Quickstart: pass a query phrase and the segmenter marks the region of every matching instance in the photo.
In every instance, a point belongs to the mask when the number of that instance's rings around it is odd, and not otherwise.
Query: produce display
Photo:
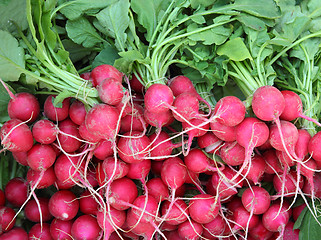
[[[6,0],[0,2],[0,136],[1,140],[0,165],[0,239],[86,240],[153,239],[157,240],[240,239],[266,240],[279,239],[319,239],[321,232],[320,202],[321,196],[321,101],[321,2],[317,0],[101,0]]]

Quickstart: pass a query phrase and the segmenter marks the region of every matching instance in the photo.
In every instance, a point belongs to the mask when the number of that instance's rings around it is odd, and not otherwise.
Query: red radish
[[[85,120],[86,112],[87,114],[84,103],[78,100],[74,100],[71,104],[69,108],[69,115],[70,119],[76,124],[79,125]]]
[[[71,233],[71,229],[73,221],[71,220],[65,221],[58,219],[54,219],[50,224],[50,231],[51,235],[54,239],[61,240],[72,240]]]
[[[176,120],[181,122],[190,121],[191,119],[200,117],[199,108],[199,103],[198,99],[196,95],[188,92],[186,92],[177,96],[174,101],[172,111],[173,115]]]
[[[211,121],[210,123],[210,127],[216,137],[223,141],[229,142],[231,141],[235,141],[236,139],[236,129],[234,126],[230,127],[231,126],[226,126],[220,123],[215,119],[216,120]]]
[[[34,225],[33,225],[30,230],[28,234],[29,239],[46,240],[53,240],[50,233],[50,227],[49,223],[38,223]]]
[[[147,111],[151,112],[160,113],[167,111],[172,104],[173,104],[174,98],[172,90],[167,86],[163,84],[159,84],[158,83],[151,85],[146,91],[144,98],[145,107]]]
[[[131,179],[135,179],[140,180],[143,184],[143,185],[145,184],[145,180],[149,173],[151,168],[151,160],[147,159],[145,159],[137,163],[132,163],[128,164],[129,170],[128,168],[128,172],[126,176]]]
[[[163,181],[168,187],[174,191],[184,184],[186,180],[187,176],[187,171],[186,167],[181,159],[177,157],[173,157],[168,159],[164,160],[162,167],[161,173],[161,177]]]
[[[186,221],[182,223],[178,226],[178,230],[179,236],[183,239],[195,240],[199,239],[202,234],[203,230],[203,229],[202,225],[192,220],[190,221]]]
[[[91,73],[92,72],[85,72],[81,74],[80,73],[80,77],[84,79],[85,80],[91,80],[91,75],[90,77]]]
[[[46,117],[50,120],[55,121],[61,121],[67,118],[69,113],[70,99],[71,98],[67,98],[62,101],[62,106],[60,107],[56,107],[53,105],[54,99],[57,96],[51,95],[49,95],[46,99],[46,100],[44,104],[44,113]]]
[[[233,142],[226,142],[220,149],[219,154],[223,161],[227,164],[231,166],[236,166],[241,165],[244,161],[245,152],[245,148],[240,145],[235,141]]]
[[[24,178],[20,177],[16,177],[10,180],[9,180],[5,187],[4,191],[6,200],[11,204],[16,207],[18,207],[22,206],[25,201],[27,200],[28,196],[28,184],[26,180]]]
[[[282,194],[284,192],[284,196],[289,197],[293,197],[296,192],[297,188],[296,179],[296,172],[292,170],[291,169],[289,173],[286,173],[285,178],[284,175],[277,176],[279,175],[275,175],[273,179],[273,185],[278,194]],[[299,188],[302,189],[304,184],[304,182],[302,178],[301,178],[298,184]],[[284,187],[284,191],[283,190],[283,185]]]
[[[11,230],[7,232],[2,234],[1,237],[2,240],[28,240],[28,233],[21,227],[15,227],[11,229]]]
[[[265,172],[268,174],[282,173],[283,172],[283,168],[279,159],[276,154],[276,152],[274,149],[270,149],[263,152],[262,156],[266,162],[266,165]]]
[[[38,142],[42,144],[49,144],[53,143],[56,139],[58,133],[58,129],[55,125],[54,123],[49,120],[45,119],[41,119],[34,124],[32,128],[32,132],[34,139]]]
[[[292,157],[288,156],[288,154],[284,151],[275,150],[275,153],[280,163],[281,164],[280,169],[283,168],[287,169],[295,165],[296,163]]]
[[[203,234],[202,236],[208,239],[211,239],[215,237],[216,236],[223,236],[226,231],[228,227],[227,224],[223,218],[219,215],[217,215],[211,222],[204,224],[203,225]]]
[[[142,106],[139,105],[134,103],[134,108],[133,106],[132,112],[123,117],[121,121],[121,125],[120,130],[122,133],[127,132],[134,131],[138,131],[142,132],[146,131],[146,129],[148,125],[145,121],[143,115],[144,115],[144,111]]]
[[[163,163],[163,159],[162,161],[152,161],[151,164],[151,171],[155,176],[159,176],[161,175],[161,171]]]
[[[40,171],[44,171],[46,170],[53,165],[56,159],[56,154],[55,150],[50,146],[52,145],[45,145],[36,143],[28,152],[27,155],[27,160],[28,164],[33,170]]]
[[[259,221],[253,228],[249,229],[249,236],[256,240],[270,239],[272,237],[273,233],[265,228],[262,222],[263,221]]]
[[[86,126],[84,121],[79,127],[78,129],[80,137],[85,140],[91,143],[97,143],[101,140],[105,140],[100,137],[96,135],[92,132],[88,131],[88,130]]]
[[[209,131],[207,133],[197,138],[197,143],[199,147],[205,149],[205,152],[210,153],[214,153],[218,150],[222,143],[222,142],[219,138],[215,136],[213,132]]]
[[[204,122],[204,119],[199,119],[195,118],[190,120],[189,123],[185,122],[182,122],[182,126],[184,131],[187,131],[188,137],[187,150],[188,151],[184,152],[185,157],[189,153],[192,143],[192,139],[193,141],[194,137],[199,137],[206,134],[206,133],[209,129],[209,123]]]
[[[210,159],[202,150],[195,148],[190,151],[188,155],[184,157],[184,162],[187,168],[191,171],[197,173],[204,173],[208,171],[217,171],[217,167],[214,166],[214,160]],[[218,164],[217,162],[217,164],[221,166],[221,164]]]
[[[132,132],[128,132],[123,135],[123,137],[119,139],[117,144],[119,157],[124,161],[128,163],[136,163],[143,160],[143,159],[149,155],[150,140],[149,139],[146,135],[142,135],[141,132],[134,131]]]
[[[172,225],[178,225],[186,221],[189,214],[189,209],[187,205],[183,200],[179,199],[177,200],[176,200],[174,205],[173,205],[170,210],[169,208],[171,204],[172,203],[166,200],[162,203],[161,210],[162,216],[166,216],[165,220],[164,218],[165,223]]]
[[[41,221],[45,222],[49,221],[52,217],[52,216],[49,211],[48,202],[49,204],[49,200],[48,198],[40,197],[38,199],[38,203],[36,200],[32,199],[28,201],[24,208],[24,212],[27,219],[33,222],[41,222]],[[41,210],[40,212],[39,210],[39,206]]]
[[[108,157],[113,155],[113,150],[112,145],[113,143],[111,141],[102,139],[97,143],[93,152],[94,156],[100,160],[103,160]]]
[[[37,184],[36,187],[37,189],[41,189],[49,187],[55,183],[56,179],[56,176],[53,167],[51,167],[46,170],[42,172],[34,170],[30,168],[28,169],[27,176],[27,180],[31,187],[34,187],[36,183]],[[41,180],[38,179],[41,177]]]
[[[91,71],[91,75],[93,86],[95,87],[101,83],[104,79],[109,78],[113,78],[122,83],[123,73],[122,73],[117,69],[111,65],[105,64],[103,64],[96,67]]]
[[[280,203],[273,203],[267,211],[263,214],[262,218],[262,222],[265,228],[272,232],[280,232],[282,236],[284,231],[284,230],[290,218],[291,214],[291,209],[288,209],[289,205],[287,203],[280,206]],[[279,210],[281,206],[281,211],[279,211]]]
[[[106,78],[100,82],[96,87],[97,89],[100,100],[105,103],[111,105],[117,105],[121,102],[124,95],[123,85],[117,79],[113,78]]]
[[[226,206],[230,212],[231,211],[233,214],[237,208],[243,206],[241,199],[241,198],[236,195],[234,196],[230,199],[227,201]]]
[[[5,205],[6,199],[5,200],[5,195],[4,191],[0,189],[0,206],[1,206]]]
[[[40,105],[36,97],[32,94],[25,92],[18,93],[14,95],[13,95],[11,91],[9,94],[11,98],[8,104],[8,114],[11,119],[18,119],[24,122],[28,122],[29,123],[33,122],[38,118],[40,111]]]
[[[144,223],[152,223],[155,219],[157,217],[158,207],[158,203],[156,199],[152,196],[148,195],[143,195],[139,196],[134,200],[133,205],[134,207],[130,208],[131,216],[136,219],[139,220]]]
[[[105,211],[102,210],[98,211],[97,216],[97,221],[100,227],[100,228],[104,230],[104,238],[106,239],[110,239],[109,237],[113,231],[114,232],[116,228],[121,228],[124,223],[125,223],[126,217],[126,212],[124,211],[118,210],[112,207],[111,207]]]
[[[171,230],[173,231],[168,231],[164,232],[165,237],[166,235],[167,240],[182,240],[184,239],[180,237],[177,230]]]
[[[303,129],[298,129],[298,139],[295,148],[295,152],[299,159],[303,159],[308,153],[308,149],[309,143],[311,139],[312,138],[310,134],[307,130]]]
[[[263,214],[269,207],[271,202],[271,198],[269,194],[264,188],[257,186],[253,186],[249,188],[248,188],[243,192],[242,197],[242,203],[244,207],[247,211],[251,213],[253,210],[253,214],[260,215],[258,214]]]
[[[285,227],[283,238],[283,240],[299,240],[299,234],[300,230],[298,229],[294,229],[294,222],[290,220],[286,226]]]
[[[196,222],[203,224],[208,223],[214,220],[214,218],[218,215],[219,211],[219,206],[218,199],[217,199],[213,196],[209,194],[199,194],[195,196],[190,200],[189,205],[189,213],[192,219]]]
[[[145,107],[144,112],[144,118],[146,122],[147,123],[152,126],[156,127],[158,132],[159,132],[162,127],[170,125],[175,120],[171,111],[169,110],[160,113],[156,112],[155,113],[153,112],[147,111]]]
[[[101,231],[101,229],[98,224],[96,218],[90,215],[84,215],[80,216],[76,219],[75,220],[72,225],[71,232],[72,237],[76,240],[89,239],[95,240],[96,238],[97,240],[100,235]]]
[[[131,207],[127,204],[129,203],[131,204],[137,198],[138,192],[137,188],[134,182],[130,179],[126,177],[122,177],[124,178],[117,179],[112,182],[110,186],[110,190],[108,193],[108,199],[107,199],[111,206],[119,210],[125,210]]]
[[[14,227],[16,220],[14,217],[15,217],[15,212],[12,208],[5,206],[0,206],[0,235],[5,232],[6,232],[10,230]]]
[[[136,77],[136,74],[132,74],[132,76],[129,82],[130,83],[130,87],[134,92],[139,93],[143,93],[145,89],[144,88],[143,83],[142,85],[140,78],[141,80],[141,76],[137,75]]]
[[[292,212],[292,216],[295,222],[297,220],[303,210],[305,209],[306,205],[305,203],[302,204],[298,206],[294,207],[293,206]]]
[[[79,149],[81,145],[80,136],[78,129],[78,125],[73,122],[69,119],[66,119],[58,123],[59,132],[57,140],[60,147],[66,152],[73,152]]]
[[[12,155],[15,160],[20,164],[24,166],[28,166],[27,159],[27,152],[12,152]]]
[[[314,119],[307,116],[303,114],[303,108],[302,101],[299,95],[292,91],[288,90],[283,90],[281,92],[285,100],[285,108],[282,114],[280,115],[280,119],[290,121],[292,121],[300,117],[313,122],[319,126],[321,126],[321,124]]]
[[[246,111],[245,106],[242,101],[238,98],[234,96],[227,96],[220,99],[215,106],[213,113],[213,115],[217,116],[218,117],[217,121],[224,125],[232,127],[237,125],[242,122],[245,116]]]
[[[154,197],[156,200],[161,202],[162,201],[169,197],[169,193],[168,188],[163,182],[161,179],[161,178],[156,177],[151,179],[146,182],[146,186],[148,190],[148,194]]]
[[[62,220],[70,220],[74,218],[77,214],[79,209],[79,202],[74,193],[68,190],[61,190],[56,192],[52,195],[52,196],[49,201],[49,210],[52,215],[56,218]]]
[[[27,152],[33,145],[33,138],[32,133],[28,125],[17,119],[11,119],[3,124],[0,131],[1,137],[1,143],[5,149],[10,151],[13,152]]]
[[[246,210],[243,206],[236,208],[234,212],[233,213],[233,219],[235,223],[233,230],[239,230],[241,229],[246,230],[250,229],[254,227],[258,224],[259,220],[259,219],[258,215],[253,214],[253,215]]]
[[[169,157],[172,153],[173,149],[174,149],[181,146],[181,144],[173,144],[168,133],[164,131],[159,131],[161,132],[150,134],[149,138],[152,144],[151,143],[150,149],[150,153],[152,160],[157,161],[161,161]]]
[[[251,181],[255,184],[258,184],[262,179],[266,169],[266,164],[264,158],[261,156],[256,154],[252,157],[251,161],[251,165],[250,167],[246,166],[242,172],[243,175],[247,174],[246,178]]]
[[[305,193],[312,196],[313,190],[314,190],[314,196],[318,198],[320,198],[321,196],[321,174],[318,172],[316,172],[313,177],[313,183],[314,189],[312,189],[312,188],[308,181],[304,184],[303,191]]]
[[[99,205],[97,201],[92,194],[88,189],[85,189],[81,194],[79,200],[79,208],[82,213],[87,214],[93,214],[93,215],[97,214],[98,209]]]
[[[318,131],[310,140],[308,146],[308,151],[311,156],[315,161],[320,162],[321,162],[321,131]]]
[[[119,131],[118,120],[119,116],[119,112],[115,107],[107,105],[108,104],[97,104],[89,110],[86,116],[85,120],[85,124],[89,132],[103,139],[114,139],[116,135]]]
[[[113,157],[108,157],[103,161],[102,165],[102,169],[104,172],[106,177],[104,182],[105,182],[111,179],[115,180],[123,177],[128,173],[129,169],[129,165],[125,162],[121,160],[117,159],[116,159]]]
[[[153,239],[153,236],[156,231],[156,230],[153,224],[148,222],[149,223],[145,223],[141,221],[139,221],[133,216],[133,212],[129,211],[126,216],[126,220],[125,224],[126,224],[128,229],[130,229],[130,231],[136,235],[141,236],[145,239]]]

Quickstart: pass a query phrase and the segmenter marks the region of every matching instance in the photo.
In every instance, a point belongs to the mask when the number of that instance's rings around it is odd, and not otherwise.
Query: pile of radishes
[[[15,160],[29,169],[26,178],[15,178],[9,181],[4,190],[0,192],[0,239],[171,239],[298,239],[298,230],[292,230],[295,220],[311,198],[321,197],[321,132],[311,136],[307,130],[297,128],[294,122],[297,117],[304,117],[299,96],[292,91],[280,91],[272,86],[265,86],[256,90],[253,96],[251,109],[247,109],[241,100],[233,96],[226,96],[219,100],[213,109],[196,91],[191,81],[186,76],[177,76],[169,80],[167,84],[153,84],[146,89],[134,75],[130,80],[111,65],[101,65],[81,76],[98,90],[101,103],[87,110],[85,104],[73,98],[67,98],[58,106],[54,105],[55,96],[49,95],[42,107],[36,97],[28,93],[13,94],[8,90],[11,97],[8,107],[9,120],[1,127],[1,143],[5,151],[11,151]],[[22,210],[26,219],[34,224],[29,230],[15,225],[15,220]],[[298,197],[305,202],[297,207],[292,207]],[[273,183],[274,189],[265,189],[265,183]]]

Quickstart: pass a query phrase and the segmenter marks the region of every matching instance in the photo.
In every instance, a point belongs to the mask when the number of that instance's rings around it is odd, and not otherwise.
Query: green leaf
[[[218,0],[191,0],[191,7],[196,9],[197,8],[201,6],[206,7],[207,7],[215,3]]]
[[[273,0],[254,0],[256,1],[250,0],[235,0],[234,4],[232,5],[233,9],[245,12],[258,17],[261,17],[273,19],[280,17],[280,13],[279,9]]]
[[[11,23],[9,22],[13,22],[22,30],[24,30],[28,28],[28,23],[26,17],[26,1],[16,0],[11,0],[7,1],[0,1],[0,29],[2,30],[6,30],[11,32],[15,30],[15,26]]]
[[[70,97],[74,97],[74,93],[71,93],[71,92],[67,90],[63,90],[63,91],[59,93],[56,97],[52,99],[53,101],[53,105],[56,107],[60,108],[62,107],[62,103],[64,99]]]
[[[92,25],[85,17],[80,17],[74,20],[68,20],[66,24],[66,30],[69,37],[76,43],[86,48],[90,48],[104,41],[93,26]]]
[[[129,0],[120,0],[110,5],[106,8],[99,12],[96,16],[101,25],[105,28],[109,36],[115,39],[115,45],[119,51],[124,51],[126,47],[125,41],[126,42],[127,35],[125,32],[129,25],[129,18],[128,14],[129,8]]]
[[[312,214],[308,209],[305,214],[302,215],[303,220],[302,220],[301,224],[298,224],[301,222],[297,222],[299,223],[295,225],[295,227],[297,227],[296,225],[300,225],[300,227],[299,226],[300,231],[299,234],[299,238],[300,240],[313,239],[319,239],[321,235],[321,228],[320,224],[321,220],[321,216],[320,215],[316,216],[316,220],[313,216]],[[319,204],[316,200],[316,205],[317,211],[320,211],[320,202]],[[300,221],[300,219],[301,215],[300,215],[297,221]],[[312,207],[312,204],[310,204],[310,207]]]
[[[225,55],[234,61],[242,61],[246,59],[252,59],[251,55],[246,46],[241,38],[236,38],[228,41],[224,44],[218,47],[217,52],[218,55]]]
[[[138,22],[145,28],[147,33],[145,38],[149,41],[154,33],[156,27],[161,17],[172,1],[173,0],[132,0],[131,3],[131,7],[136,14],[137,14]]]
[[[240,14],[237,18],[238,20],[244,24],[244,25],[257,31],[261,31],[265,29],[266,29],[266,27],[265,22],[261,20],[261,19],[254,16],[253,16],[246,14]]]
[[[115,60],[119,58],[118,51],[114,48],[110,46],[108,46],[102,50],[95,58],[92,64],[92,68],[94,68],[99,65],[105,64],[114,65]]]
[[[116,2],[118,0],[107,0],[109,1],[103,0],[90,0],[92,1],[84,0],[72,0],[74,1],[70,1],[66,2],[59,7],[61,7],[60,12],[66,16],[69,19],[73,20],[79,17],[85,13],[91,12],[90,13],[92,14],[93,12],[97,12],[101,9],[107,7],[112,4]]]
[[[5,81],[17,81],[19,78],[25,65],[24,52],[23,48],[19,47],[18,42],[11,34],[5,31],[0,30],[0,77]]]
[[[2,84],[0,84],[0,122],[2,123],[10,119],[10,118],[8,114],[7,107],[10,100],[10,97],[8,93],[5,88],[4,88]]]

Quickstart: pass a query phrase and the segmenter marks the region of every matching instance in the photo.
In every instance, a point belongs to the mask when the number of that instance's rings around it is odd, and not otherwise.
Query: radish
[[[251,165],[250,167],[246,166],[242,172],[243,175],[247,174],[245,178],[251,181],[255,184],[257,184],[261,181],[266,170],[266,164],[264,158],[261,156],[256,154],[252,157],[251,161]]]
[[[97,221],[100,228],[104,230],[104,239],[111,239],[109,238],[111,234],[111,233],[118,229],[116,228],[121,228],[124,223],[125,223],[126,217],[126,212],[124,211],[118,210],[112,207],[108,208],[110,209],[105,209],[109,211],[107,211],[99,210],[97,214]]]
[[[134,102],[132,111],[122,118],[121,121],[120,132],[124,133],[125,132],[136,131],[145,132],[148,125],[145,121],[143,115],[144,115],[144,111],[143,107],[135,103]]]
[[[211,154],[214,153],[218,150],[222,143],[222,141],[217,137],[216,137],[214,133],[210,131],[207,132],[207,133],[197,138],[197,143],[199,147],[205,149],[205,153],[206,152]]]
[[[231,166],[236,166],[241,165],[244,161],[245,152],[245,148],[240,145],[235,141],[233,142],[226,142],[220,149],[219,154],[223,161],[227,164]]]
[[[146,110],[146,107],[143,114],[146,122],[146,123],[157,128],[156,132],[159,132],[163,126],[169,126],[175,120],[171,111],[169,110],[160,113],[156,112],[151,112]]]
[[[299,240],[299,235],[300,229],[294,229],[294,222],[290,220],[285,227],[284,234],[284,235],[280,237],[283,237],[283,240]]]
[[[293,206],[292,212],[292,216],[295,222],[297,220],[303,210],[305,209],[306,205],[305,203],[302,204],[298,206],[294,207]]]
[[[161,113],[167,111],[172,104],[173,104],[174,98],[172,90],[167,86],[163,84],[159,84],[158,83],[151,85],[146,91],[144,98],[145,107],[147,111],[156,113]]]
[[[225,221],[220,215],[217,215],[211,222],[204,224],[203,225],[203,234],[202,236],[208,239],[212,239],[216,236],[224,236],[228,229],[227,223]]]
[[[107,198],[108,203],[113,207],[119,210],[125,210],[129,208],[131,206],[128,204],[132,204],[137,197],[138,195],[138,191],[134,181],[126,177],[122,177],[124,178],[117,179],[111,182],[110,187]]]
[[[28,164],[33,170],[40,171],[44,171],[46,170],[53,165],[56,159],[56,153],[52,147],[50,146],[52,145],[45,145],[36,143],[28,152],[27,155],[27,160]]]
[[[50,233],[50,227],[49,223],[38,223],[34,225],[33,225],[29,231],[28,236],[29,238],[27,239],[47,240],[53,240]]]
[[[2,233],[7,232],[13,228],[15,224],[16,220],[14,217],[15,217],[15,212],[12,208],[5,206],[0,206],[0,237]]]
[[[70,105],[68,114],[70,118],[75,124],[80,125],[85,119],[85,118],[87,111],[86,111],[84,103],[78,100],[74,100]]]
[[[208,171],[217,171],[217,167],[215,167],[214,162],[214,160],[210,159],[202,150],[195,148],[190,151],[188,155],[184,157],[184,162],[185,164],[188,169],[189,170],[195,173],[204,173]],[[216,163],[220,165],[220,168],[224,168],[220,163]]]
[[[32,148],[33,144],[33,138],[32,133],[28,125],[17,119],[11,119],[4,123],[1,128],[0,132],[1,136],[1,143],[3,146],[3,148],[12,152],[26,152]]]
[[[96,215],[98,210],[99,205],[97,201],[90,191],[87,189],[85,189],[81,194],[79,198],[79,208],[81,212],[85,214],[89,214]]]
[[[257,186],[251,186],[244,191],[242,195],[242,203],[244,207],[248,212],[252,212],[257,215],[262,214],[267,211],[267,210],[270,206],[271,200],[270,195],[264,188]]]
[[[88,131],[87,127],[86,126],[85,122],[84,122],[79,125],[78,130],[80,137],[90,143],[94,143],[95,144],[102,140],[106,140],[104,139],[103,139],[99,136],[98,136],[92,132]]]
[[[111,179],[116,180],[114,179],[119,179],[125,176],[129,171],[129,165],[125,162],[121,160],[117,159],[116,159],[113,157],[108,157],[103,161],[102,166],[102,171],[104,171],[105,177],[105,182]]]
[[[146,186],[148,190],[148,194],[154,197],[157,201],[161,202],[167,198],[169,197],[169,193],[168,188],[163,182],[161,179],[162,178],[155,177],[151,179],[150,179],[146,182]]]
[[[183,239],[195,240],[199,239],[203,232],[203,228],[202,225],[192,220],[190,221],[186,221],[182,223],[178,226],[178,230],[179,236]]]
[[[28,196],[28,184],[26,180],[24,178],[20,177],[16,177],[9,180],[4,189],[5,197],[7,202],[11,204],[15,207],[19,207],[23,205],[23,203],[27,200]]]
[[[57,139],[58,144],[64,151],[69,153],[75,151],[79,149],[82,143],[80,140],[80,135],[78,129],[78,125],[73,122],[68,118],[64,120],[59,122],[58,126],[59,130],[59,133]]]
[[[172,112],[174,117],[177,121],[182,122],[189,121],[194,118],[198,118],[201,116],[199,112],[199,102],[197,97],[194,93],[184,92],[176,97],[173,103]]]
[[[82,215],[75,219],[75,220],[72,225],[71,230],[71,234],[73,238],[73,239],[78,240],[86,239],[90,240],[94,240],[99,238],[101,231],[101,229],[98,224],[96,218],[90,215]]]
[[[58,132],[59,132],[57,128],[54,123],[49,120],[45,119],[41,119],[34,124],[32,128],[32,134],[34,138],[38,143],[45,144],[49,144],[53,143],[56,139]]]
[[[302,101],[299,95],[292,91],[288,90],[283,90],[281,92],[285,100],[285,108],[283,112],[280,116],[280,119],[288,121],[292,121],[299,117],[313,122],[319,126],[321,126],[321,124],[314,119],[307,116],[303,114],[303,108]]]
[[[133,203],[133,207],[128,210],[132,213],[130,213],[131,216],[137,220],[144,223],[152,223],[155,219],[157,217],[158,207],[158,203],[156,199],[152,196],[148,195],[141,195],[136,198]]]
[[[1,206],[5,205],[6,199],[5,200],[5,195],[4,191],[0,189],[0,206]]]
[[[62,190],[55,192],[51,197],[49,201],[49,210],[52,215],[56,218],[64,221],[73,219],[77,214],[79,209],[79,202],[74,193],[68,190]]]
[[[55,121],[61,121],[67,118],[69,113],[70,99],[71,98],[67,98],[62,101],[62,105],[61,107],[57,107],[53,105],[54,98],[57,97],[53,95],[49,95],[46,99],[44,105],[44,113],[46,117],[50,120]]]
[[[72,240],[71,233],[71,229],[73,221],[74,220],[69,220],[65,221],[58,219],[55,218],[50,224],[50,233],[52,237],[53,238],[59,240]]]
[[[286,197],[291,197],[295,195],[297,188],[296,178],[296,173],[294,170],[290,170],[289,173],[283,173],[285,174],[285,178],[283,175],[277,176],[279,175],[275,175],[273,179],[273,184],[274,188],[277,192],[277,195],[282,194],[283,197],[284,193]],[[298,183],[298,187],[301,189],[303,188],[304,182],[302,178],[301,178]]]
[[[310,140],[308,146],[308,151],[312,158],[317,162],[321,162],[321,131],[318,131]]]
[[[41,197],[39,197],[37,201],[33,199],[29,200],[25,206],[24,208],[24,212],[27,219],[33,222],[46,222],[50,220],[51,220],[52,216],[49,211],[48,202],[49,204],[49,198]],[[40,207],[40,212],[39,210]]]
[[[1,237],[2,240],[28,240],[28,233],[21,227],[15,227],[11,229],[11,230],[7,232],[2,234]]]
[[[125,225],[126,223],[127,227],[130,231],[136,235],[143,237],[143,239],[153,239],[153,236],[156,230],[154,225],[151,223],[150,222],[146,223],[143,222],[138,220],[133,216],[133,212],[129,211],[126,216],[126,220]],[[141,238],[136,238],[139,239]]]
[[[132,132],[128,132],[123,135],[123,137],[119,139],[117,144],[119,157],[124,161],[127,163],[136,163],[143,160],[143,159],[149,155],[150,139],[146,136],[141,134],[141,132],[134,131]]]
[[[47,188],[54,184],[56,180],[56,176],[53,167],[51,167],[46,170],[42,172],[34,170],[30,168],[28,169],[27,176],[27,180],[31,187],[35,187],[38,189],[42,189]],[[34,185],[37,184],[36,186]]]
[[[117,79],[113,78],[105,78],[96,86],[100,100],[105,103],[111,105],[117,105],[121,102],[124,95],[123,85]]]
[[[90,76],[92,80],[92,83],[94,87],[98,86],[104,79],[109,78],[113,78],[117,80],[118,82],[122,83],[123,73],[122,73],[117,69],[111,65],[106,64],[102,64],[92,69]]]
[[[95,145],[95,149],[93,151],[94,156],[100,160],[103,160],[108,157],[113,155],[112,141],[102,139]]]
[[[170,225],[178,225],[186,221],[189,214],[189,209],[187,205],[183,200],[179,199],[177,200],[176,200],[174,205],[173,205],[170,210],[169,208],[171,204],[172,203],[166,200],[162,203],[161,209],[161,213],[164,219],[162,220],[166,221],[163,223],[166,223]]]
[[[217,121],[222,124],[226,126],[232,127],[237,125],[242,122],[245,116],[246,111],[245,106],[242,101],[238,98],[234,96],[227,96],[220,99],[215,106],[214,110],[213,111],[213,115],[217,116]]]
[[[145,91],[145,87],[143,85],[140,80],[141,78],[141,76],[139,74],[135,75],[137,74],[132,74],[131,78],[129,82],[130,83],[130,87],[134,92],[139,93],[143,93]]]
[[[28,166],[27,159],[27,152],[12,152],[12,155],[15,160],[20,164],[24,166]]]
[[[146,183],[145,180],[147,177],[150,171],[151,167],[151,160],[147,159],[145,159],[137,163],[132,163],[128,164],[129,170],[128,168],[128,172],[126,176],[131,179],[135,179],[140,180],[144,187]]]
[[[89,110],[86,116],[85,120],[85,124],[88,131],[100,138],[103,139],[114,139],[117,134],[119,131],[118,120],[119,116],[119,112],[115,107],[107,105],[108,104],[97,104]]]
[[[210,129],[212,130],[216,137],[223,141],[229,142],[237,140],[236,139],[236,129],[234,126],[230,127],[231,126],[226,126],[220,123],[215,119],[216,120],[211,121],[210,124]]]
[[[189,213],[191,218],[196,222],[203,224],[211,222],[218,215],[219,211],[219,206],[218,199],[217,199],[213,196],[209,194],[197,194],[190,200],[189,205]]]
[[[275,149],[269,149],[262,153],[262,157],[263,157],[266,163],[265,173],[270,174],[281,173],[283,172],[283,168],[279,159],[277,156],[276,151]]]
[[[291,214],[291,209],[287,209],[289,207],[287,203],[280,206],[280,203],[277,202],[272,204],[267,211],[263,214],[262,219],[263,226],[267,229],[272,232],[280,232],[282,237],[284,232],[284,231],[287,224],[290,218]],[[280,209],[281,211],[278,210]]]
[[[247,211],[243,206],[239,206],[241,207],[236,208],[234,212],[232,217],[235,224],[233,227],[233,229],[234,231],[239,230],[245,230],[246,232],[250,229],[254,227],[258,224],[259,220],[259,219],[258,215],[252,214]]]
[[[265,239],[270,239],[272,237],[273,233],[265,228],[261,220],[253,227],[254,228],[249,229],[249,236],[256,240]]]

